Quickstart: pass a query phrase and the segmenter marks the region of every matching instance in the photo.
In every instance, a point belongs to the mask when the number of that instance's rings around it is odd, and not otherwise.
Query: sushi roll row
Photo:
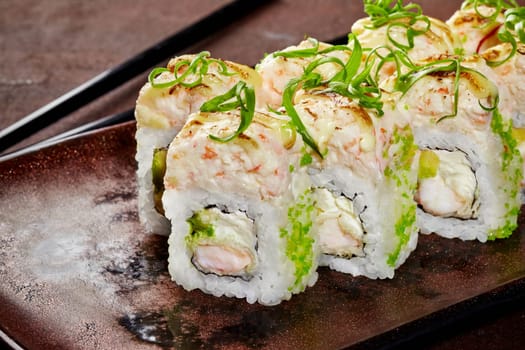
[[[417,5],[364,0],[368,17],[353,24],[347,45],[332,45],[309,38],[294,46],[267,55],[255,68],[213,58],[206,52],[174,58],[166,67],[153,70],[136,103],[139,216],[147,231],[169,236],[169,271],[175,282],[188,290],[198,289],[213,295],[236,297],[268,305],[277,304],[315,284],[319,265],[354,276],[390,279],[417,246],[418,233],[435,233],[448,238],[485,241],[509,236],[517,226],[523,163],[513,124],[513,94],[482,55],[464,54],[460,38],[446,23],[424,16]]]

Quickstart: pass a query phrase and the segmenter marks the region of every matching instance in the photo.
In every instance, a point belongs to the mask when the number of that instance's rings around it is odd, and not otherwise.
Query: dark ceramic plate
[[[137,349],[172,348],[180,349],[211,348],[330,349],[352,346],[398,344],[406,339],[433,329],[443,320],[461,316],[468,310],[474,310],[520,294],[525,290],[525,242],[522,237],[523,223],[510,239],[484,244],[443,239],[436,236],[422,236],[417,250],[399,270],[393,280],[358,279],[321,268],[318,284],[274,308],[248,304],[243,300],[213,297],[197,291],[188,292],[171,282],[167,270],[167,245],[166,238],[144,234],[138,222],[136,206],[134,122],[78,138],[0,163],[0,328],[25,349],[84,349],[107,348]]]

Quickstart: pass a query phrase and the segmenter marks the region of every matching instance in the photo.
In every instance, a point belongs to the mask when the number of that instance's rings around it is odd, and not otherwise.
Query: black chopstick
[[[147,49],[121,64],[102,73],[9,126],[0,131],[0,152],[12,146],[45,127],[51,124],[117,87],[167,58],[187,48],[230,24],[235,20],[248,13],[269,0],[235,0],[193,24]]]
[[[74,137],[81,136],[88,132],[130,121],[134,120],[134,108],[126,111],[105,117],[86,124],[84,124],[78,127],[56,135],[52,137],[11,152],[0,155],[0,162],[6,160],[14,158],[58,143]]]
[[[134,109],[129,109],[129,110],[101,118],[91,122],[87,123],[75,128],[56,135],[33,145],[39,148],[55,143],[59,141],[91,131],[103,128],[104,127],[111,126],[130,121],[134,119]]]

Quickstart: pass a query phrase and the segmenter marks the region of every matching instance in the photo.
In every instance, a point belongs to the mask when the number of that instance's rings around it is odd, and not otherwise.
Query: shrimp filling
[[[345,257],[358,256],[363,256],[363,237],[365,233],[360,219],[354,208],[353,201],[344,195],[338,195],[324,188],[318,188],[314,190],[317,212],[315,224],[319,234],[319,241],[321,252],[325,254]]]
[[[231,212],[222,211],[216,207],[210,207],[195,213],[188,221],[190,229],[186,237],[186,241],[193,265],[202,272],[224,276],[231,276],[249,278],[257,265],[257,254],[256,250],[257,242],[253,220],[247,217],[245,213],[239,211]]]
[[[460,151],[436,150],[423,150],[420,162],[420,168],[418,182],[418,188],[416,192],[415,198],[420,207],[426,212],[432,215],[442,217],[453,217],[461,219],[473,219],[477,218],[479,207],[479,191],[476,177],[466,154]]]

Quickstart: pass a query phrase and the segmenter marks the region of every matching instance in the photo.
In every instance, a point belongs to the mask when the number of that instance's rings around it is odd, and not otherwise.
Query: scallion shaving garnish
[[[497,23],[499,14],[504,13],[504,21],[497,31],[497,36],[500,42],[510,44],[512,48],[508,56],[498,61],[487,60],[487,64],[491,66],[498,66],[503,64],[513,57],[517,51],[518,41],[525,44],[525,8],[518,5],[516,1],[512,0],[465,0],[460,8],[465,9],[473,8],[478,16],[487,20],[486,26]],[[494,9],[489,13],[483,13],[480,9],[482,5]]]
[[[204,51],[195,56],[192,60],[186,59],[177,61],[171,70],[167,68],[156,68],[152,70],[147,79],[154,88],[166,88],[178,85],[188,88],[190,88],[200,85],[204,76],[208,73],[209,67],[212,63],[218,65],[220,74],[227,76],[238,74],[235,72],[230,72],[225,62],[221,60],[210,58],[210,52]],[[234,134],[223,138],[212,135],[208,136],[212,139],[219,142],[228,142],[234,139],[247,129],[253,118],[255,107],[255,93],[253,87],[248,86],[244,81],[240,81],[224,94],[214,97],[203,104],[200,108],[200,112],[223,112],[233,110],[239,108],[240,112],[241,120],[237,130]],[[172,72],[175,79],[165,82],[156,82],[156,77],[165,72]]]
[[[178,61],[173,68],[174,79],[166,82],[156,82],[156,78],[161,74],[165,72],[171,72],[170,69],[162,67],[155,68],[149,73],[148,80],[152,87],[157,88],[165,88],[180,85],[187,88],[191,88],[201,84],[203,76],[207,74],[210,64],[217,64],[219,67],[219,73],[226,76],[237,74],[234,72],[230,72],[225,62],[221,60],[210,58],[210,53],[207,51],[203,51],[198,54],[191,60],[187,59]]]
[[[253,118],[255,110],[255,93],[253,87],[248,86],[245,82],[239,81],[237,84],[224,94],[217,96],[206,102],[200,107],[200,112],[225,112],[239,108],[241,120],[235,133],[226,137],[219,137],[212,135],[208,135],[212,140],[225,143],[234,139],[247,129]]]
[[[475,8],[477,14],[485,18],[489,18],[495,20],[497,17],[503,10],[518,7],[517,1],[513,0],[464,0],[461,6],[461,9]],[[481,6],[485,6],[494,8],[496,10],[488,17],[480,13],[479,9]]]
[[[408,54],[404,51],[393,48],[386,46],[378,46],[370,51],[367,58],[367,61],[374,60],[379,60],[375,69],[375,74],[370,73],[373,77],[374,81],[380,81],[379,75],[383,66],[388,62],[394,62],[394,66],[396,70],[396,76],[402,76],[402,67],[407,67],[411,69],[415,68],[416,66],[412,61]],[[385,54],[380,53],[384,50],[387,53]],[[367,62],[366,66],[373,63]]]
[[[507,58],[493,62],[488,60],[488,64],[492,66],[497,66],[503,64],[516,54],[518,45],[516,38],[518,39],[520,43],[525,43],[525,7],[517,7],[515,8],[507,9],[504,14],[505,18],[504,25],[500,27],[498,34],[498,38],[501,42],[510,44],[512,49]]]
[[[402,93],[402,95],[406,94],[411,87],[419,80],[426,76],[434,74],[446,75],[449,73],[454,75],[453,91],[454,99],[453,112],[451,114],[440,117],[436,122],[438,123],[445,119],[457,116],[458,111],[460,78],[463,73],[467,73],[475,75],[484,80],[484,83],[491,86],[488,90],[492,92],[493,98],[492,106],[485,106],[479,101],[480,107],[488,111],[494,110],[497,106],[499,98],[497,92],[497,88],[492,81],[476,70],[463,66],[459,58],[450,58],[435,61],[424,65],[412,67],[409,72],[400,75],[396,81],[394,89]]]
[[[303,57],[311,57],[317,55],[319,51],[319,42],[317,39],[313,38],[308,38],[307,40],[312,43],[313,46],[308,48],[292,50],[285,50],[276,52],[272,54],[275,57],[296,58]]]
[[[414,38],[427,32],[431,27],[430,19],[426,16],[422,14],[422,9],[420,5],[411,3],[404,5],[402,0],[364,0],[364,10],[368,15],[372,25],[372,30],[387,25],[387,36],[390,42],[396,47],[402,50],[409,50],[414,48]],[[401,29],[405,31],[406,35],[406,44],[395,39],[393,33],[393,29]],[[415,25],[419,23],[424,25],[418,30]]]
[[[306,39],[312,43],[312,47],[305,48],[293,50],[285,50],[276,52],[272,54],[274,57],[295,58],[303,58],[326,54],[330,52],[337,51],[348,51],[351,49],[345,45],[333,45],[323,49],[320,49],[320,44],[318,40],[310,37]]]
[[[380,91],[375,82],[370,76],[373,63],[367,60],[364,69],[362,65],[363,50],[355,35],[349,34],[349,40],[352,44],[350,57],[346,63],[335,57],[329,56],[325,56],[318,58],[313,61],[305,68],[302,76],[289,81],[284,90],[283,95],[283,106],[297,131],[301,136],[303,140],[316,154],[322,158],[324,157],[316,142],[307,129],[294,107],[294,96],[299,89],[309,90],[321,87],[323,92],[333,92],[355,100],[363,107],[376,109],[379,115],[383,114],[382,107],[383,105],[380,99]],[[325,64],[334,64],[342,67],[333,76],[325,79],[318,73],[314,70]]]
[[[324,158],[316,142],[310,134],[306,128],[300,117],[295,109],[293,104],[294,96],[299,87],[306,82],[308,82],[309,76],[302,75],[302,77],[296,78],[289,81],[283,93],[283,105],[288,115],[291,119],[293,125],[297,131],[301,136],[304,142],[310,147],[322,158]],[[319,79],[319,75],[315,73],[310,73],[315,77],[312,79]]]

